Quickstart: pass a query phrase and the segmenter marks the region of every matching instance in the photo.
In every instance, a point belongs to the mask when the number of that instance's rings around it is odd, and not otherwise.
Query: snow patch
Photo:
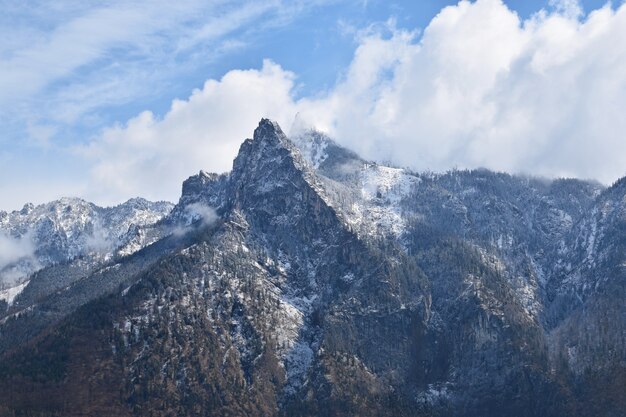
[[[314,352],[308,344],[297,341],[287,354],[285,359],[287,383],[284,390],[287,395],[292,395],[297,392],[298,388],[302,386],[305,380],[307,371],[310,367],[314,357]]]
[[[14,287],[0,291],[0,300],[6,301],[9,306],[13,304],[14,299],[23,291],[30,281],[25,282],[20,284]]]
[[[403,169],[386,167],[375,164],[366,163],[362,167],[359,175],[361,200],[353,203],[346,221],[357,230],[368,235],[389,235],[400,237],[406,229],[406,218],[403,214],[401,203],[421,181],[419,177],[409,174]]]

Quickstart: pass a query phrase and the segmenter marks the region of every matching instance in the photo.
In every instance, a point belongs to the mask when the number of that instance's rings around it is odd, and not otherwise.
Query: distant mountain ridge
[[[549,181],[480,170],[422,174],[366,161],[319,132],[302,128],[289,139],[275,122],[264,119],[242,146],[230,173],[221,175],[201,172],[185,181],[176,207],[146,205],[144,214],[110,216],[110,229],[116,243],[94,264],[77,251],[36,271],[0,318],[0,415],[52,415],[411,416],[619,416],[626,407],[626,396],[621,388],[626,382],[626,179],[606,188],[596,183],[569,179]],[[63,231],[85,223],[73,219]]]
[[[104,261],[120,251],[130,252],[139,249],[141,245],[131,249],[130,245],[136,242],[136,228],[156,223],[172,210],[173,204],[166,202],[152,202],[139,198],[134,198],[118,206],[103,208],[77,198],[63,198],[52,202],[36,206],[27,203],[20,211],[0,212],[0,238],[4,240],[6,246],[5,250],[11,251],[13,245],[18,247],[13,256],[0,262],[0,298],[10,303],[17,294],[14,288],[23,286],[26,280],[36,271],[49,266],[70,261],[79,257],[89,257],[93,263]],[[11,293],[11,297],[3,298],[2,292]]]

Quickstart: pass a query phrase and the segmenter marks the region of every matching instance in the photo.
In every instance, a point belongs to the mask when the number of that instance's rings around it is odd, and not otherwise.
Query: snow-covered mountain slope
[[[80,259],[39,270],[0,325],[0,411],[15,414],[306,416],[323,415],[368,416],[571,416],[618,415],[626,405],[626,399],[617,387],[626,383],[624,296],[624,234],[626,195],[623,181],[608,189],[592,182],[525,178],[479,170],[427,175],[365,161],[319,132],[301,129],[289,139],[275,123],[262,119],[252,138],[244,141],[229,175],[200,173],[185,181],[179,203],[156,225],[142,227],[121,244],[134,255],[113,257],[96,268],[84,268]]]
[[[390,237],[398,241],[410,252],[418,248],[425,226],[446,235],[459,237],[472,244],[495,263],[501,265],[500,269],[508,278],[520,302],[525,305],[528,314],[537,320],[546,320],[542,303],[554,281],[548,279],[576,246],[566,242],[575,225],[584,221],[594,201],[604,190],[600,184],[576,180],[548,180],[519,177],[484,170],[464,171],[453,171],[443,174],[419,174],[406,169],[388,167],[365,161],[339,146],[327,136],[311,130],[300,130],[294,142],[325,184],[327,190],[333,190],[331,202],[352,230],[363,237]]]
[[[140,198],[135,198],[117,206],[104,208],[77,198],[65,198],[37,206],[28,203],[20,211],[0,212],[0,242],[3,246],[4,255],[0,259],[0,298],[11,304],[16,295],[20,293],[33,273],[46,267],[80,258],[92,264],[96,264],[112,258],[121,249],[124,255],[128,255],[149,243],[145,241],[137,242],[141,228],[156,223],[170,212],[173,205],[166,202],[153,203]]]

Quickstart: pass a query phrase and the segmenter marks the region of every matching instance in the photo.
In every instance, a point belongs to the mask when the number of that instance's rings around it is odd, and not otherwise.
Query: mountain
[[[64,198],[59,200],[37,206],[26,204],[20,211],[0,212],[0,240],[4,254],[0,259],[0,318],[17,308],[30,306],[33,296],[42,297],[68,285],[80,274],[86,274],[120,256],[129,255],[155,240],[159,236],[146,236],[146,229],[156,223],[169,213],[173,207],[172,203],[162,202],[153,203],[137,197],[115,207],[102,208],[77,198]],[[63,274],[57,274],[51,279],[43,278],[53,270],[64,270]]]
[[[319,132],[301,129],[288,138],[276,123],[264,119],[242,146],[229,174],[200,173],[183,182],[181,201],[156,223],[140,225],[97,258],[103,260],[85,267],[81,256],[41,266],[0,321],[0,415],[76,416],[83,415],[376,416],[619,416],[626,407],[626,352],[625,277],[626,179],[606,188],[596,183],[576,180],[545,180],[480,170],[422,174],[366,161]]]

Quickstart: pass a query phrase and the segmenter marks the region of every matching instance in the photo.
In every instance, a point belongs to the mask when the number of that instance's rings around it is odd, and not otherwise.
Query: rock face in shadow
[[[180,203],[159,223],[137,227],[137,250],[119,253],[105,265],[89,269],[76,260],[51,265],[36,273],[0,323],[0,415],[75,416],[91,415],[150,416],[207,415],[246,416],[618,416],[626,406],[626,337],[625,332],[626,182],[622,180],[609,188],[577,180],[547,181],[484,171],[455,171],[439,175],[417,173],[364,161],[319,132],[303,131],[288,139],[277,124],[264,119],[242,146],[229,175],[201,173],[184,182]],[[56,286],[54,292],[44,291],[41,282]]]

